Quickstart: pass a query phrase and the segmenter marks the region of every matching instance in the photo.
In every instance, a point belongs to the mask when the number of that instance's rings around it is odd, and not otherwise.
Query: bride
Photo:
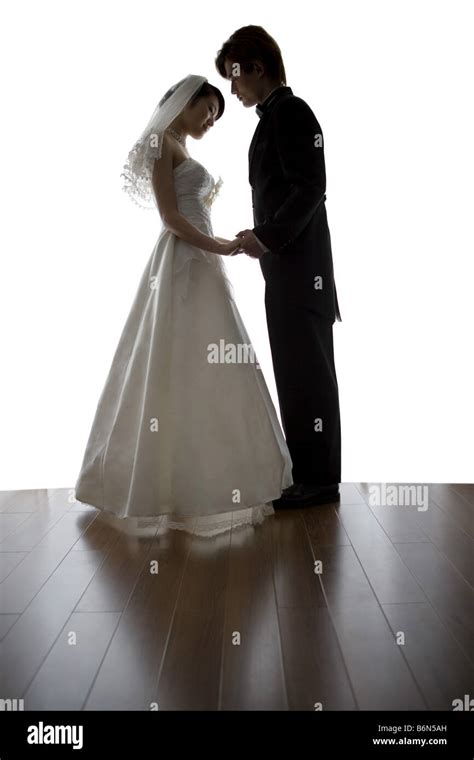
[[[143,274],[99,400],[75,489],[76,499],[99,509],[125,531],[158,523],[202,535],[213,535],[241,525],[258,523],[274,511],[272,504],[292,482],[292,462],[266,385],[235,302],[222,258],[239,250],[239,238],[232,241],[214,237],[209,210],[220,185],[187,151],[186,137],[201,138],[224,113],[224,100],[220,91],[201,76],[189,75],[167,91],[129,154],[124,170],[124,189],[138,205],[159,211],[163,225]],[[223,345],[234,350],[216,352]]]

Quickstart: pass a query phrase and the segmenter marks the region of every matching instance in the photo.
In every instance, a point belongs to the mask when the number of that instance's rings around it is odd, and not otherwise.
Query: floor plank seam
[[[378,606],[383,616],[389,631],[393,638],[393,631],[387,616],[380,600],[367,574],[355,547],[351,540],[351,546],[368,584],[371,589]],[[400,651],[401,647],[399,647],[393,639],[393,643],[400,656],[401,656],[410,674],[423,703],[429,712],[429,706],[423,692],[403,651]],[[430,600],[427,599],[424,591],[418,583],[409,569],[407,568],[408,571],[425,597],[427,602],[431,604]],[[344,524],[336,510],[337,517],[341,522],[344,527]],[[392,546],[394,546],[388,536],[387,536]],[[400,557],[401,561],[403,562],[402,558]]]
[[[472,584],[465,578],[461,572],[452,562],[449,556],[444,551],[428,534],[422,524],[415,516],[417,526],[425,536],[427,540],[422,542],[412,541],[393,541],[384,528],[377,515],[368,502],[366,502],[366,506],[370,509],[371,513],[377,521],[381,528],[384,532],[390,542],[394,547],[399,544],[431,543],[449,563],[453,569],[459,576],[469,587],[470,590],[474,590]],[[453,523],[453,526],[458,529],[468,538],[472,541],[473,539],[463,530]],[[436,506],[440,507],[435,501]],[[446,514],[444,510],[442,514]]]
[[[158,672],[154,689],[154,695],[159,706],[159,687],[162,674],[168,649],[169,642],[171,637],[173,626],[180,597],[187,567],[191,554],[194,538],[190,542],[183,567],[175,602],[168,629],[167,635],[163,649],[163,652]]]
[[[341,644],[329,601],[322,581],[321,574],[318,574],[318,579],[323,597],[326,603],[326,606],[337,645],[343,666],[348,682],[357,712],[361,710],[360,706],[352,680],[346,659]],[[313,544],[311,540],[304,516],[300,513],[301,518],[303,522],[305,533],[308,541],[311,554],[313,558],[314,563],[317,559],[314,550]]]
[[[474,658],[465,650],[463,645],[458,639],[453,632],[447,625],[444,619],[438,611],[437,606],[432,600],[430,596],[425,592],[424,592],[427,599],[427,603],[429,603],[434,613],[440,622],[450,635],[458,647],[471,664],[474,665]],[[435,550],[442,556],[443,556],[436,546],[437,545],[432,544]],[[395,550],[397,546],[394,544]],[[464,580],[464,578],[460,577]]]
[[[275,578],[275,565],[274,561],[275,557],[275,543],[274,528],[275,524],[273,522],[271,534],[271,571],[273,592],[278,625],[278,637],[279,647],[278,645],[280,665],[283,678],[283,680],[286,707],[286,711],[290,711],[290,704],[287,677],[287,671],[285,667],[282,640],[282,633],[278,599]],[[277,516],[275,515],[271,518],[274,522]]]
[[[151,553],[154,547],[154,542],[156,538],[156,532],[151,540],[151,544],[148,550],[145,554],[143,561],[136,575],[135,581],[122,610],[109,642],[104,651],[104,652],[83,702],[80,710],[84,711],[87,705],[87,702],[91,694],[100,672],[103,664],[111,646],[118,628],[128,608],[131,599]],[[159,531],[159,525],[156,530]]]
[[[35,600],[38,595],[61,565],[66,560],[72,548],[71,546],[56,566],[55,566],[47,577],[21,612],[11,613],[4,613],[7,614],[16,614],[20,615],[13,625],[11,630],[19,623],[22,617],[27,611],[30,606]],[[37,547],[36,545],[33,549],[26,553],[24,558],[19,563],[13,567],[11,572],[4,578],[0,584],[0,590],[3,583],[11,574],[13,572],[18,569]],[[83,531],[85,532],[93,521],[90,522]],[[76,539],[79,540],[83,534]],[[59,519],[63,519],[64,515]]]
[[[217,706],[217,711],[222,711],[222,702],[225,667],[225,639],[227,622],[228,606],[228,596],[227,592],[230,574],[230,556],[232,545],[233,530],[231,529],[229,537],[227,572],[225,590],[225,595],[223,619],[223,629],[221,649],[221,655],[219,679],[218,697]]]
[[[458,521],[454,515],[443,506],[441,500],[437,500],[436,496],[431,495],[430,497],[433,501],[447,518],[451,521],[452,525],[462,532],[466,536],[472,541],[474,538],[474,532],[472,533],[468,532],[464,526]],[[467,506],[471,507],[468,502],[466,502]]]

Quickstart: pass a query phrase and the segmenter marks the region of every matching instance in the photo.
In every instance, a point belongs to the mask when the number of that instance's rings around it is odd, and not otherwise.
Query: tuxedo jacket
[[[332,320],[341,319],[338,304],[333,268],[331,241],[326,212],[326,178],[322,130],[311,109],[304,100],[294,95],[290,86],[280,86],[257,109],[260,119],[249,149],[249,180],[252,190],[252,201],[254,220],[254,233],[269,250],[261,256],[260,263],[266,286],[282,302],[298,304],[312,309],[319,314]]]

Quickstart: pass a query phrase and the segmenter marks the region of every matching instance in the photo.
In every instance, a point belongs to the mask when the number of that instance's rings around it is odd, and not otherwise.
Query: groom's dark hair
[[[286,74],[280,49],[276,41],[260,26],[251,25],[240,28],[233,33],[218,52],[215,62],[217,70],[226,79],[225,58],[233,62],[237,62],[246,73],[250,73],[253,68],[253,61],[258,60],[262,62],[266,73],[270,78],[286,85]]]

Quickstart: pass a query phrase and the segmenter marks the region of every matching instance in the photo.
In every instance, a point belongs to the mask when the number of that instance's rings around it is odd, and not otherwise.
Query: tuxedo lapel
[[[258,139],[264,125],[267,114],[268,113],[264,113],[260,119],[255,131],[250,145],[249,152],[249,176],[251,173],[253,156]]]
[[[282,96],[291,95],[293,94],[291,88],[287,86],[282,86],[275,91],[275,93],[270,96],[268,100],[268,105],[263,105],[263,112],[260,118],[252,139],[249,149],[249,178],[251,177],[252,171],[252,163],[256,146],[264,130],[265,125],[268,121],[268,117],[274,105]]]

